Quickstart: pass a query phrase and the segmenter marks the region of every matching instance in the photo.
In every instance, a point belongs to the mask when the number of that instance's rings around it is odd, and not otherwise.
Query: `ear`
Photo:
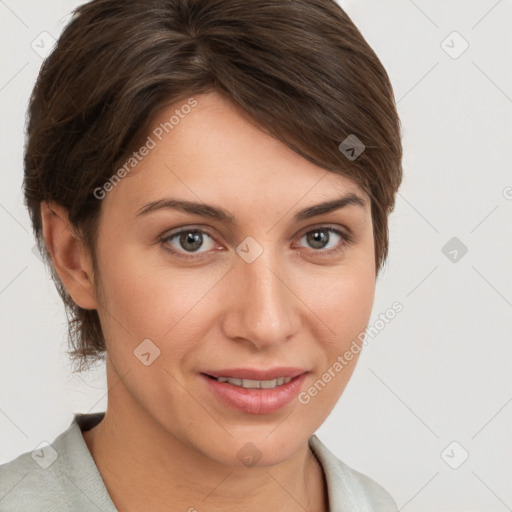
[[[56,271],[65,287],[75,303],[80,307],[86,309],[97,309],[98,305],[95,296],[92,263],[89,255],[75,230],[69,221],[67,209],[53,202],[42,202],[41,207],[41,213],[43,237],[48,251],[51,257]]]

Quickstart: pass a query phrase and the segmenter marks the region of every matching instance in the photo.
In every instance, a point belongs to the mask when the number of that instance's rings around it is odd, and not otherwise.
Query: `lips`
[[[249,414],[270,414],[278,411],[290,403],[299,392],[307,375],[308,371],[300,368],[284,367],[263,370],[242,368],[219,370],[208,370],[200,373],[202,380],[213,395],[223,404]]]

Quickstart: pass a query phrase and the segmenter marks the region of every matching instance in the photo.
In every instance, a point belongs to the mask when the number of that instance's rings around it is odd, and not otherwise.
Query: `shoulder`
[[[56,451],[52,445],[48,445],[30,452],[23,453],[8,463],[0,465],[0,512],[8,512],[46,510],[63,511],[69,509],[69,504],[66,500],[66,495],[63,491],[65,486],[64,476],[60,470],[60,465],[55,463]]]
[[[95,413],[91,414],[76,414],[68,428],[54,439],[51,444],[45,443],[40,445],[33,451],[24,453],[7,463],[0,465],[0,512],[68,512],[72,510],[101,510],[105,512],[112,512],[116,511],[82,435],[82,429],[100,421],[104,413]]]
[[[308,443],[321,464],[326,478],[330,507],[331,512],[359,511],[363,512],[397,512],[398,508],[394,500],[387,490],[374,480],[352,468],[339,459],[319,440],[317,436],[313,435]]]

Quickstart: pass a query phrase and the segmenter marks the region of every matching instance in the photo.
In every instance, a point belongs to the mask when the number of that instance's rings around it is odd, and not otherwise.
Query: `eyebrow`
[[[223,208],[204,203],[181,200],[170,198],[166,198],[151,202],[139,209],[136,215],[140,216],[164,209],[169,209],[176,210],[209,218],[228,224],[237,224],[237,218]],[[350,205],[357,205],[366,210],[367,201],[352,192],[344,196],[308,207],[298,212],[294,215],[293,220],[297,222],[340,209]]]

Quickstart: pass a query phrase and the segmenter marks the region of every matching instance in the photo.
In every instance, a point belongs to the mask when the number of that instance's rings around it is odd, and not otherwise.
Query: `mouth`
[[[250,414],[270,414],[278,411],[288,405],[299,392],[306,377],[309,372],[303,369],[293,368],[277,368],[270,370],[232,369],[228,370],[199,372],[201,379],[205,382],[210,393],[223,405]]]
[[[287,377],[281,376],[277,378],[268,380],[261,380],[245,379],[226,377],[216,377],[206,374],[202,374],[207,377],[222,383],[228,383],[240,387],[247,389],[273,389],[279,386],[289,383],[292,379],[292,377]]]

